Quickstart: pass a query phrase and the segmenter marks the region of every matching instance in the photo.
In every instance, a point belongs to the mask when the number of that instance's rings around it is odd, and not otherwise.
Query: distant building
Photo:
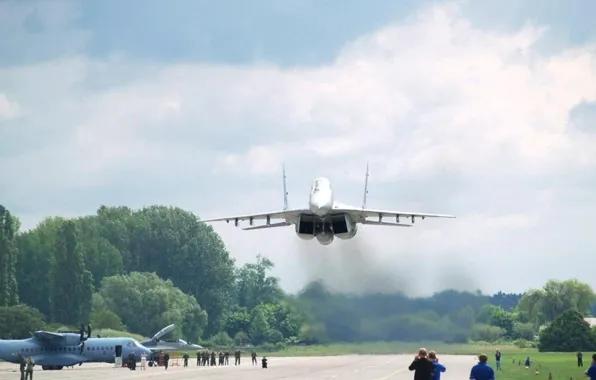
[[[591,328],[594,327],[596,327],[596,318],[594,317],[587,317],[589,318],[584,318],[585,321],[588,322]]]

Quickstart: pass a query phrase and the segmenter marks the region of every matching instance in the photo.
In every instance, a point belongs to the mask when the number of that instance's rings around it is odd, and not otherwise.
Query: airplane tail
[[[285,165],[282,165],[283,181],[284,202],[284,206],[283,211],[287,211],[289,206],[288,205],[288,194],[287,189],[286,182]]]
[[[367,162],[366,174],[365,179],[364,195],[363,198],[362,209],[366,209],[367,199],[368,191],[368,187],[369,169],[369,163]]]

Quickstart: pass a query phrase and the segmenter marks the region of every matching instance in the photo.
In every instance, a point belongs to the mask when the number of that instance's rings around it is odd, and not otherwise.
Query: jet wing
[[[45,344],[49,344],[58,345],[66,343],[66,336],[62,334],[44,331],[37,331],[33,333],[34,338],[41,343]]]
[[[419,218],[423,219],[428,218],[456,218],[452,215],[424,213],[401,211],[388,210],[370,209],[363,209],[347,207],[333,208],[333,213],[349,213],[357,222],[365,223],[367,219],[372,217],[381,219],[386,218],[393,218],[398,223],[400,222],[400,218],[405,218],[410,219],[413,224],[415,218]]]
[[[266,213],[251,214],[239,215],[235,216],[223,217],[211,219],[200,220],[200,222],[210,222],[225,221],[229,223],[230,221],[234,221],[237,226],[239,221],[244,221],[248,220],[249,222],[259,220],[283,219],[289,223],[294,223],[299,215],[303,213],[310,213],[310,210],[287,210],[285,211],[278,211]]]

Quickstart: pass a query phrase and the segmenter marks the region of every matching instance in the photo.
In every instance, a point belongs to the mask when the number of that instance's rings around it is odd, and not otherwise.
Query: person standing
[[[252,364],[255,365],[257,364],[257,355],[255,351],[253,351],[251,352]]]
[[[141,355],[141,370],[145,370],[146,368],[147,357],[145,352],[144,351]]]
[[[496,350],[495,356],[496,368],[497,370],[501,370],[501,357],[502,355],[500,351],[498,350]]]
[[[169,361],[170,357],[168,353],[166,352],[164,356],[164,364],[165,370],[167,370],[169,365]]]
[[[487,363],[488,359],[487,355],[483,354],[478,356],[479,362],[473,366],[471,370],[469,380],[495,380],[494,371],[491,366]]]
[[[25,379],[32,380],[33,378],[33,369],[35,365],[34,361],[33,361],[32,357],[28,357],[26,364],[26,374]]]
[[[583,353],[581,352],[577,352],[577,363],[578,367],[583,367]]]
[[[585,376],[590,378],[590,380],[596,380],[596,354],[593,354],[592,357],[592,361],[590,366],[587,371],[584,372]]]
[[[21,376],[20,378],[21,380],[25,380],[26,366],[26,361],[23,355],[19,353],[17,358],[19,362],[19,367]]]
[[[436,355],[436,351],[430,351],[429,354],[429,358],[434,365],[433,380],[440,380],[441,378],[441,373],[445,372],[446,371],[446,367],[440,363]]]
[[[420,348],[417,356],[408,368],[410,371],[414,371],[414,380],[432,380],[435,367],[434,363],[428,358],[428,351],[424,348]]]

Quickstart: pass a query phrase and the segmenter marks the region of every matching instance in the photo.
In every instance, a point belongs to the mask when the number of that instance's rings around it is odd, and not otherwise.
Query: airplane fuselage
[[[0,359],[12,363],[18,363],[18,356],[19,352],[24,358],[32,357],[36,365],[40,366],[44,369],[61,369],[65,366],[71,366],[76,364],[93,362],[114,363],[115,361],[117,347],[120,347],[121,356],[126,360],[130,353],[134,353],[138,361],[143,351],[149,358],[152,352],[131,338],[90,338],[86,340],[81,350],[77,333],[74,338],[68,339],[62,344],[50,344],[34,338],[19,340],[0,340]]]
[[[332,187],[330,181],[326,178],[318,178],[312,181],[309,198],[308,205],[310,213],[306,213],[299,216],[296,222],[296,233],[298,237],[304,240],[311,240],[315,238],[321,245],[328,245],[332,243],[335,237],[345,240],[354,237],[357,232],[357,226],[349,215],[345,213],[334,214],[333,211],[335,204]]]
[[[312,213],[320,217],[326,216],[331,210],[334,204],[333,193],[330,181],[325,178],[317,178],[312,182],[309,199],[309,208]]]

